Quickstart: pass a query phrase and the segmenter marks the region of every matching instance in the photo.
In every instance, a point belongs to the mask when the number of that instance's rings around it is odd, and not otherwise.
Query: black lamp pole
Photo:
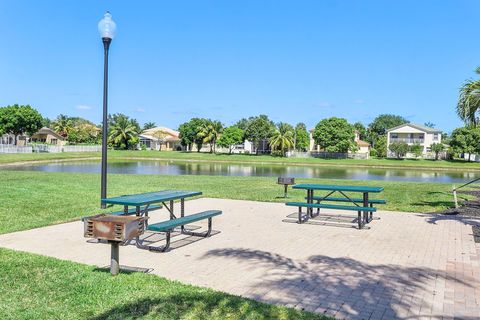
[[[104,46],[104,79],[103,102],[103,113],[102,148],[101,173],[101,199],[105,199],[107,194],[107,146],[108,124],[108,111],[107,107],[108,101],[108,59],[109,47],[112,39],[107,37],[103,37],[102,39]],[[106,208],[105,204],[101,202],[101,208]]]

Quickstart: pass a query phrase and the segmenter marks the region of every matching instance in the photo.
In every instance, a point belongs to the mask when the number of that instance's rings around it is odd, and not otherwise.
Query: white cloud
[[[317,103],[314,105],[315,107],[324,108],[329,108],[333,106],[331,103],[324,101],[320,101],[322,102]]]
[[[144,113],[145,111],[145,109],[140,107],[138,109],[137,107],[135,111],[140,113]]]
[[[78,110],[88,110],[92,109],[92,107],[87,105],[77,105],[75,108]]]

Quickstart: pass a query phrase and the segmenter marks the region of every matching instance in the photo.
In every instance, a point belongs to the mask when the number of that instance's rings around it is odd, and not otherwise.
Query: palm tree
[[[70,132],[72,131],[73,127],[73,123],[71,119],[67,116],[62,114],[61,113],[53,123],[53,129],[63,137],[67,137]]]
[[[138,139],[138,134],[136,125],[129,119],[125,116],[121,116],[116,119],[116,121],[111,125],[108,139],[110,143],[114,144],[117,148],[124,149],[129,149],[137,143]]]
[[[272,149],[281,151],[283,156],[284,156],[286,151],[294,145],[294,135],[292,131],[290,130],[286,130],[286,126],[279,126],[279,130],[278,128],[273,135],[269,140],[270,145]]]
[[[480,111],[480,80],[475,80],[469,79],[464,83],[460,89],[460,93],[457,105],[457,113],[467,126],[476,126],[479,124],[480,120],[478,116],[478,112]],[[480,75],[480,67],[476,68],[476,73]]]
[[[208,121],[199,127],[197,135],[198,138],[203,139],[203,142],[211,144],[210,145],[210,153],[216,152],[215,151],[216,142],[219,136],[223,129],[223,124],[219,121]]]
[[[146,130],[151,129],[156,127],[156,126],[155,122],[146,122],[143,127],[143,130]]]

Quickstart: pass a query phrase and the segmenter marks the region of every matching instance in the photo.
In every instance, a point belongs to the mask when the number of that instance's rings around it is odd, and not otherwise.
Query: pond
[[[456,183],[463,182],[480,177],[480,171],[474,172],[421,170],[417,169],[386,169],[350,167],[304,166],[290,166],[270,164],[266,165],[260,164],[242,164],[199,162],[155,161],[114,161],[108,165],[108,173],[135,174],[191,175],[251,176],[267,176],[271,177],[286,176],[301,178],[341,179],[362,180],[377,180]],[[100,173],[100,162],[84,161],[62,162],[3,167],[2,170],[22,170],[54,172]]]

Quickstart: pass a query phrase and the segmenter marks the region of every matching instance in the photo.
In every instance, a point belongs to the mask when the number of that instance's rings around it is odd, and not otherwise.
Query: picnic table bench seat
[[[202,233],[189,231],[182,229],[180,233],[188,235],[204,237],[208,237],[211,233],[212,227],[212,217],[222,214],[222,210],[208,210],[175,219],[168,220],[161,222],[152,224],[147,227],[147,230],[157,232],[166,232],[166,242],[165,246],[161,247],[146,246],[142,245],[142,248],[147,249],[153,251],[159,251],[164,252],[169,249],[170,243],[170,236],[171,232],[176,228],[174,227],[183,226],[195,222],[206,219],[208,219],[208,230]]]
[[[363,203],[363,199],[359,198],[350,198],[350,199],[342,197],[331,197],[313,196],[312,199],[316,201],[321,201],[342,202],[348,202]],[[368,199],[368,203],[372,206],[374,205],[372,204],[386,204],[386,200],[378,199]]]
[[[289,206],[301,207],[316,208],[332,209],[343,210],[358,211],[362,211],[375,212],[377,208],[371,207],[356,206],[342,205],[328,204],[320,203],[316,203],[294,202],[287,202],[286,205]]]
[[[308,217],[303,216],[302,209],[303,207],[308,208],[315,208],[319,210],[320,208],[325,209],[343,210],[354,211],[358,211],[358,225],[360,230],[362,227],[362,212],[376,212],[376,208],[372,207],[368,207],[353,205],[342,205],[319,203],[293,202],[287,202],[286,205],[291,206],[298,207],[298,219],[299,223],[306,221]],[[315,216],[320,215],[318,210]]]

